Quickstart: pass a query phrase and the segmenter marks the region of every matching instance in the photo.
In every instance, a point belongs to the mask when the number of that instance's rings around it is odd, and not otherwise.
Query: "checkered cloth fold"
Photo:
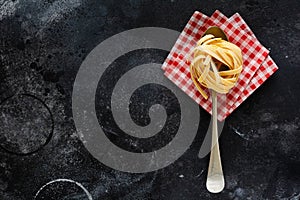
[[[199,92],[193,84],[189,70],[189,66],[188,57],[198,41],[207,29],[211,26],[218,26],[225,32],[228,37],[229,41],[235,44],[241,48],[243,56],[243,70],[236,85],[226,94],[218,94],[218,120],[222,121],[229,115],[244,101],[268,78],[279,68],[276,65],[269,55],[269,51],[258,41],[254,34],[239,14],[237,13],[228,19],[224,14],[217,10],[209,17],[197,11],[194,13],[183,30],[162,66],[165,76],[173,82],[202,107],[211,114],[212,112],[212,103],[211,98],[206,100]],[[203,89],[209,94],[209,90],[203,87]]]

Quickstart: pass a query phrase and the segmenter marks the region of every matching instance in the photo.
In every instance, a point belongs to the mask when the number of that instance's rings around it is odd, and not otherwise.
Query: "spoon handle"
[[[218,138],[217,116],[217,99],[216,92],[212,90],[212,102],[213,106],[212,111],[213,116],[212,137],[212,142],[211,144],[212,146],[210,154],[210,160],[208,170],[208,174],[206,184],[206,186],[209,192],[214,193],[218,193],[222,191],[225,185],[221,162],[219,147]]]

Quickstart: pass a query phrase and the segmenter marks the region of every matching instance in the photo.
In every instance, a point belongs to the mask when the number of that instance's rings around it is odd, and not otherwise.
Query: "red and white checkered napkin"
[[[210,26],[218,26],[225,32],[228,37],[229,41],[240,47],[242,51],[244,64],[243,65],[243,70],[235,87],[231,89],[228,94],[218,94],[218,118],[221,122],[230,114],[267,79],[275,72],[278,68],[272,59],[268,55],[269,51],[261,45],[253,33],[238,13],[234,15],[229,19],[219,11],[217,10],[210,18],[197,11],[193,15],[183,30],[167,58],[162,66],[166,76],[207,111],[211,114],[212,106],[212,102],[210,97],[208,100],[204,99],[194,85],[191,79],[189,68],[189,64],[187,61],[187,55],[190,55],[192,49],[195,47],[196,43]],[[209,93],[207,89],[203,88],[208,93]]]

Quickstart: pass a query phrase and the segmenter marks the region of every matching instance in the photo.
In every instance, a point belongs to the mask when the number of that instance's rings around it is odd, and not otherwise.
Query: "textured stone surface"
[[[300,86],[299,82],[300,72],[300,41],[299,37],[300,25],[300,4],[298,0],[226,1],[183,1],[174,0],[168,1],[132,0],[128,1],[114,0],[93,1],[83,0],[56,0],[40,1],[0,0],[0,129],[0,200],[31,200],[42,186],[50,181],[61,178],[71,179],[83,185],[95,199],[170,199],[174,200],[213,199],[300,199],[300,115]],[[271,55],[280,68],[277,72],[227,119],[221,138],[221,151],[226,182],[226,189],[218,195],[208,193],[205,186],[208,158],[199,159],[197,155],[210,119],[209,115],[202,110],[198,135],[188,151],[172,165],[160,170],[144,174],[132,174],[116,171],[103,165],[92,157],[84,147],[77,135],[72,117],[71,102],[72,86],[81,63],[90,51],[98,44],[110,36],[132,28],[150,26],[167,28],[181,31],[194,10],[198,10],[210,16],[217,8],[229,16],[238,11],[252,29],[263,45],[270,49]],[[168,91],[153,85],[148,88],[147,92],[137,91],[132,98],[131,114],[136,122],[141,125],[149,123],[147,116],[147,105],[140,107],[136,101],[152,104],[159,94],[158,89],[165,95],[159,100],[167,106],[174,105],[174,125],[168,125],[165,136],[153,146],[149,143],[133,141],[128,136],[125,142],[113,135],[110,139],[120,146],[133,151],[151,150],[165,145],[173,136],[176,131],[176,119],[180,113],[176,107],[176,99]],[[83,190],[74,183],[64,182],[57,182],[45,187],[35,199],[88,199]],[[123,62],[133,65],[151,61],[162,62],[168,53],[150,50],[136,52],[123,58]],[[101,122],[109,133],[113,133],[116,128],[103,116]],[[21,96],[27,93],[35,97]],[[163,102],[166,98],[170,103]],[[47,141],[50,133],[51,140]]]

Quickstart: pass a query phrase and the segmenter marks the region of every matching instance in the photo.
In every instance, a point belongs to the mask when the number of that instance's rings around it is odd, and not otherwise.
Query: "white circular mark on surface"
[[[57,182],[67,182],[75,184],[81,188],[85,193],[87,196],[88,200],[93,200],[92,196],[85,187],[81,184],[77,182],[70,179],[55,179],[57,180],[53,180],[47,183],[40,188],[36,194],[35,193],[34,200],[35,200],[43,189],[49,185]]]
[[[0,103],[0,147],[10,153],[20,155],[26,155],[31,154],[36,152],[48,144],[52,137],[53,132],[54,124],[53,118],[50,110],[46,104],[40,99],[33,95],[29,94],[17,94],[6,99]]]

